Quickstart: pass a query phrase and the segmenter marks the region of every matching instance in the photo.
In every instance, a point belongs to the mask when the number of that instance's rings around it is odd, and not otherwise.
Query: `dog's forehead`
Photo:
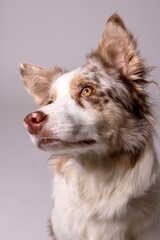
[[[74,79],[76,75],[80,73],[80,68],[78,68],[70,72],[66,73],[58,78],[52,85],[51,88],[51,93],[55,91],[56,90],[57,99],[58,99],[65,96],[69,96],[69,94],[70,82]]]

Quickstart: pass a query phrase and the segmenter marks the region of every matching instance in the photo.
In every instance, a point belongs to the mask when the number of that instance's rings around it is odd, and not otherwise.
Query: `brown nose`
[[[26,116],[24,120],[24,125],[27,129],[30,134],[37,134],[42,128],[47,118],[47,114],[46,116],[43,112],[37,111],[32,113],[31,113]]]

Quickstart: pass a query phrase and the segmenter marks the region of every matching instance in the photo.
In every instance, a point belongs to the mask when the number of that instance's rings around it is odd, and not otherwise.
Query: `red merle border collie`
[[[70,72],[65,71],[57,67],[47,70],[37,66],[26,63],[20,64],[20,71],[26,87],[40,107],[37,111],[31,113],[25,117],[24,123],[33,142],[41,149],[51,153],[50,163],[54,174],[54,184],[53,189],[54,207],[51,213],[51,223],[53,231],[53,238],[59,240],[160,240],[160,232],[159,209],[160,202],[159,189],[159,167],[153,144],[153,120],[151,106],[146,88],[149,82],[146,80],[148,71],[139,55],[134,38],[128,31],[120,17],[116,13],[107,20],[98,48],[87,55],[86,64]]]

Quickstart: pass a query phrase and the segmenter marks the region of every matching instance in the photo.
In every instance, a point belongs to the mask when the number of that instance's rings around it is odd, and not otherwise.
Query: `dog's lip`
[[[92,139],[88,139],[77,141],[73,142],[75,141],[64,141],[60,139],[48,138],[44,137],[46,138],[43,138],[39,139],[39,145],[43,144],[42,145],[54,143],[65,144],[65,145],[72,144],[82,144],[91,145],[96,143],[96,140]]]

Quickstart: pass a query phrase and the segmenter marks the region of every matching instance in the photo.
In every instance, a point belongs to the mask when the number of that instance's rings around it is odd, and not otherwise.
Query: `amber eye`
[[[83,89],[81,93],[82,96],[87,96],[87,97],[91,95],[93,91],[93,89],[88,87],[87,87]]]

